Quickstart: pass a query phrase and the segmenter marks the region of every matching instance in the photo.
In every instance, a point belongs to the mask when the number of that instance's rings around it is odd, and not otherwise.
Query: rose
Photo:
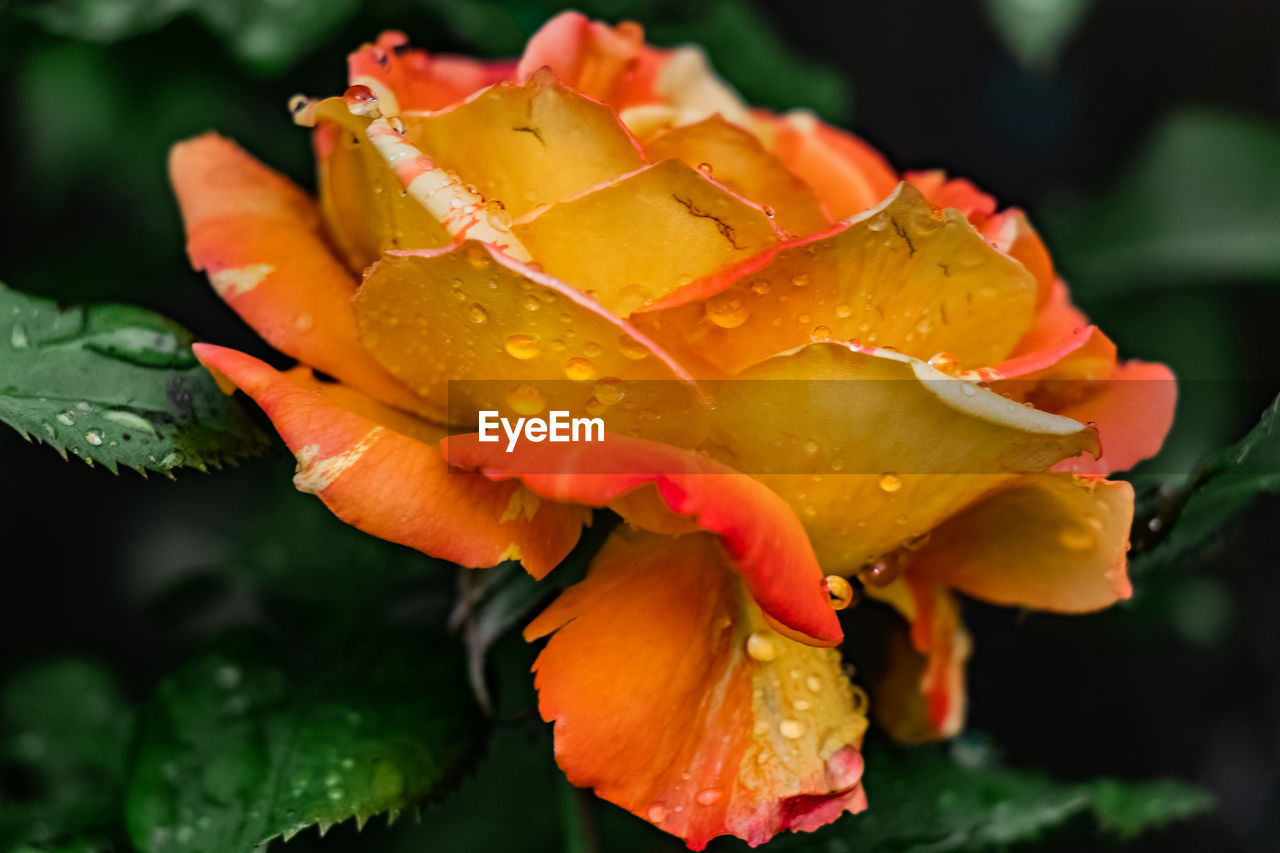
[[[905,741],[955,732],[963,717],[963,665],[969,649],[954,590],[1002,603],[1066,611],[1094,610],[1129,594],[1124,556],[1133,492],[1102,475],[1155,453],[1171,421],[1174,387],[1163,366],[1116,362],[1114,347],[1070,305],[1041,242],[1019,211],[1001,211],[972,185],[930,172],[899,178],[866,143],[803,114],[777,116],[747,109],[692,49],[647,49],[635,24],[610,28],[569,12],[545,25],[516,64],[430,56],[390,33],[350,57],[351,87],[343,98],[293,102],[296,120],[315,127],[320,205],[223,139],[209,135],[177,145],[170,163],[193,258],[226,301],[276,347],[307,365],[282,374],[245,355],[205,344],[197,353],[216,375],[256,398],[298,459],[297,487],[316,494],[341,518],[368,532],[474,568],[515,557],[540,578],[571,549],[594,507],[611,507],[630,523],[612,533],[585,577],[526,628],[529,639],[552,635],[535,666],[543,717],[555,723],[557,759],[570,778],[698,847],[726,832],[757,844],[783,829],[808,830],[866,806],[860,782],[866,697],[841,671],[835,611],[856,597],[849,576],[910,620],[875,696],[878,719]],[[472,434],[477,411],[606,413],[610,433],[601,445],[529,445],[510,455]]]

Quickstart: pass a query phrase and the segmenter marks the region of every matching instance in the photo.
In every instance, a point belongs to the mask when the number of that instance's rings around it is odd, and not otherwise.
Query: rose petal
[[[972,649],[972,641],[960,618],[958,598],[946,588],[909,575],[884,588],[867,587],[868,594],[894,605],[909,623],[909,631],[896,626],[890,637],[884,674],[874,689],[872,706],[876,721],[896,741],[906,744],[917,744],[952,737],[964,726],[966,710],[965,667]]]
[[[611,431],[649,436],[691,447],[705,431],[705,407],[694,384],[681,367],[629,325],[567,285],[522,265],[485,245],[469,243],[443,251],[388,254],[372,269],[354,304],[363,343],[390,372],[439,406],[449,406],[451,423],[475,427],[479,411],[497,411],[510,418],[561,409],[575,416],[601,416]]]
[[[773,358],[727,382],[709,385],[717,415],[704,448],[727,465],[754,475],[786,499],[803,521],[824,568],[840,573],[854,572],[930,530],[933,526],[1016,473],[1046,471],[1059,460],[1097,449],[1096,435],[1078,422],[1022,406],[964,380],[949,377],[903,354],[824,342]]]
[[[610,311],[625,316],[688,282],[756,254],[779,239],[770,219],[758,208],[743,201],[679,161],[671,160],[643,169],[572,200],[559,202],[512,227],[515,235],[549,274],[593,295]]]
[[[716,835],[732,834],[758,845],[786,828],[810,830],[866,806],[860,783],[862,766],[859,749],[866,722],[834,650],[813,648],[766,632],[757,639],[768,647],[769,661],[752,657],[746,652],[747,635],[761,628],[758,611],[741,597],[717,539],[703,534],[671,538],[623,529],[615,532],[595,559],[585,580],[562,595],[525,630],[529,639],[555,632],[535,664],[542,717],[555,723],[557,761],[574,784],[593,787],[597,793],[702,849]]]
[[[571,197],[645,165],[640,150],[610,108],[566,88],[548,73],[534,74],[523,85],[501,84],[485,90],[466,102],[434,114],[404,117],[406,139],[429,155],[443,168],[455,171],[464,181],[474,184],[488,201],[502,201],[505,216],[520,217],[533,208]]]
[[[752,478],[724,466],[700,454],[649,441],[606,433],[605,442],[564,445],[523,443],[507,453],[501,444],[480,442],[475,434],[450,436],[441,445],[449,464],[467,470],[477,469],[496,481],[517,478],[536,494],[553,501],[612,508],[625,512],[630,521],[666,531],[666,522],[655,524],[650,520],[671,514],[692,519],[701,529],[719,535],[753,598],[779,629],[812,643],[829,645],[839,641],[842,632],[821,585],[824,576],[796,516],[775,494]]]
[[[830,224],[814,192],[775,156],[767,151],[755,134],[716,115],[693,124],[687,124],[664,131],[644,141],[645,152],[653,162],[675,158],[712,176],[729,190],[775,212],[775,220],[782,229],[797,236],[810,234],[825,228]]]
[[[1031,325],[1036,283],[1020,265],[989,247],[957,211],[936,214],[916,189],[904,185],[877,210],[856,221],[808,239],[778,246],[734,269],[722,270],[677,292],[655,308],[633,318],[639,327],[685,360],[700,359],[733,374],[776,353],[809,342],[815,335],[840,340],[858,339],[927,359],[938,352],[950,352],[966,367],[988,366],[1008,354]]]
[[[898,177],[883,156],[860,138],[825,124],[807,112],[796,112],[779,117],[773,127],[773,152],[797,175],[813,189],[831,217],[838,220],[858,214],[881,203],[898,184]]]
[[[266,168],[230,141],[211,133],[177,144],[170,154],[169,172],[183,213],[192,265],[207,272],[218,294],[272,346],[388,403],[409,410],[424,411],[424,404],[377,364],[359,344],[350,303],[356,282],[330,252],[317,229],[319,218],[313,203],[284,177]]]
[[[906,571],[911,577],[946,586],[993,603],[1061,612],[1083,612],[1100,609],[1132,594],[1126,571],[1126,554],[1133,511],[1133,488],[1128,484],[1059,473],[1024,476],[1011,481],[935,528],[927,545],[917,553]]]
[[[493,83],[510,78],[516,69],[513,62],[482,62],[459,56],[431,56],[425,50],[410,47],[408,37],[396,30],[381,33],[374,44],[366,44],[348,57],[349,85],[367,85],[378,98],[379,112],[390,117],[405,111],[442,109]]]
[[[407,428],[399,415],[366,400],[352,407],[351,390],[328,389],[306,376],[281,374],[257,359],[223,347],[199,344],[194,347],[203,364],[231,380],[261,406],[299,461],[295,483],[300,490],[316,494],[338,518],[368,533],[468,567],[488,567],[508,559],[519,559],[534,577],[544,576],[571,550],[589,516],[583,509],[542,501],[517,483],[495,483],[479,475],[451,471],[436,448],[421,439],[437,437],[442,432],[419,421],[417,428]]]

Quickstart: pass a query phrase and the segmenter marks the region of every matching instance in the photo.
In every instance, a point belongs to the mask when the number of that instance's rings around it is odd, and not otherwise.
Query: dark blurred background
[[[579,5],[595,17],[640,19],[658,44],[702,40],[720,71],[751,101],[778,109],[804,105],[868,138],[901,169],[941,167],[975,181],[1006,205],[1023,206],[1044,234],[1079,303],[1117,342],[1123,356],[1165,361],[1190,384],[1159,471],[1189,471],[1200,456],[1244,435],[1280,386],[1280,3],[1270,0],[1037,0],[741,3],[728,0],[601,0]],[[179,220],[165,181],[165,153],[173,141],[213,127],[309,187],[314,185],[307,133],[291,125],[284,106],[290,95],[341,92],[346,51],[392,26],[431,50],[509,56],[557,5],[539,0],[336,0],[300,14],[284,3],[53,2],[0,4],[1,281],[64,301],[122,301],[157,309],[208,340],[271,356],[186,264]],[[976,650],[971,667],[972,725],[1002,746],[1011,764],[1042,767],[1062,778],[1177,776],[1204,785],[1219,798],[1215,812],[1124,845],[1070,836],[1044,841],[1045,849],[1280,851],[1280,551],[1274,498],[1264,498],[1205,549],[1136,573],[1136,598],[1103,614],[1069,618],[967,605]],[[182,654],[198,627],[161,631],[151,602],[177,579],[227,559],[231,541],[289,472],[282,453],[208,475],[181,472],[176,483],[90,469],[0,430],[0,539],[4,572],[0,596],[0,675],[49,654],[87,654],[107,663],[138,697]],[[533,817],[522,832],[531,850],[555,834]],[[235,618],[235,600],[200,615],[203,620]],[[439,849],[455,849],[443,824],[431,830]]]

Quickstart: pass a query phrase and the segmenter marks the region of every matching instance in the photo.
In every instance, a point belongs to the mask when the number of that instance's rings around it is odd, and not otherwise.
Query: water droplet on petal
[[[512,334],[505,339],[505,350],[511,356],[519,360],[527,360],[535,357],[542,351],[542,342],[538,337],[526,334]]]
[[[84,434],[85,440],[90,444],[96,446],[101,445],[103,440],[101,433],[96,430],[90,430]]]
[[[835,307],[835,313],[838,318],[843,319],[849,318],[853,312],[851,307],[847,304],[841,303]]]
[[[75,424],[74,414],[70,411],[66,411],[57,415],[57,420],[64,425],[71,426]]]
[[[487,321],[488,315],[484,308],[477,303],[473,303],[467,310],[468,317],[473,324],[482,324]]]
[[[879,477],[878,484],[880,489],[887,493],[892,493],[898,491],[902,485],[902,481],[901,476],[893,472],[885,472]]]
[[[853,587],[848,580],[838,575],[827,575],[822,582],[824,591],[828,597],[830,606],[835,610],[842,610],[854,603],[857,594]]]
[[[696,794],[695,798],[698,804],[705,806],[711,806],[722,798],[723,794],[719,789],[713,788],[709,788],[700,791]]]
[[[619,347],[623,355],[630,360],[640,360],[648,356],[649,350],[643,345],[628,335],[624,335],[619,338]]]
[[[348,109],[351,114],[375,119],[380,117],[377,98],[373,91],[367,86],[358,84],[349,87],[344,93],[343,98]]]
[[[833,332],[828,326],[822,325],[818,325],[812,330],[811,335],[812,338],[820,340],[829,340],[833,338]]]
[[[1093,531],[1087,526],[1074,521],[1068,521],[1061,526],[1058,536],[1060,542],[1066,549],[1081,551],[1092,548],[1096,542],[1096,537]]]
[[[803,736],[805,732],[805,728],[804,724],[797,720],[791,719],[784,719],[779,724],[779,733],[784,737],[790,739],[797,739]]]
[[[731,291],[725,291],[710,297],[707,302],[706,315],[711,322],[722,328],[731,329],[742,325],[748,317],[749,311],[740,297]]]
[[[708,162],[700,162],[697,167],[698,171],[709,177],[713,176],[714,172],[714,168],[712,164]]]
[[[546,404],[545,397],[537,387],[529,384],[520,384],[511,388],[506,395],[507,404],[517,413],[526,416],[532,416],[540,414],[545,408]]]
[[[868,565],[859,573],[864,583],[875,586],[885,586],[893,582],[899,575],[901,571],[901,562],[893,556],[889,555]]]
[[[805,680],[806,686],[810,691],[816,693],[821,691],[822,685],[821,681],[816,675],[808,675]]]
[[[578,381],[583,381],[591,379],[595,376],[595,369],[593,364],[587,358],[575,357],[567,360],[565,364],[564,371],[566,377],[571,380]]]
[[[793,276],[791,280],[792,285],[796,287],[805,287],[810,283],[811,279],[810,275],[806,273],[800,273]]]
[[[666,816],[666,810],[664,806],[656,802],[648,808],[646,814],[649,821],[656,824],[662,822]]]
[[[614,406],[623,399],[625,392],[620,380],[613,378],[607,378],[598,382],[594,388],[595,399],[603,406]]]
[[[766,662],[774,660],[777,656],[777,649],[769,631],[760,630],[752,633],[748,636],[746,643],[746,649],[748,656],[757,661]]]
[[[931,357],[928,361],[929,365],[940,372],[953,377],[959,373],[959,365],[957,357],[953,354],[949,352],[939,352]]]

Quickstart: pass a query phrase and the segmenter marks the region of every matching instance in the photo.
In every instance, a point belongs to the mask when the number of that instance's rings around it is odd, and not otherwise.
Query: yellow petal
[[[807,343],[814,335],[886,346],[926,359],[941,351],[955,354],[964,368],[996,364],[1009,354],[1032,323],[1036,294],[1036,281],[1020,264],[988,246],[957,210],[935,212],[916,189],[904,184],[881,206],[832,233],[785,247],[671,296],[666,307],[635,317],[636,324],[677,354],[701,357],[719,369],[732,374],[776,353]]]
[[[642,436],[687,447],[705,428],[705,408],[694,383],[678,365],[631,327],[573,289],[480,243],[468,242],[452,249],[421,253],[389,253],[373,267],[356,299],[355,310],[361,341],[384,367],[426,399],[449,408],[451,424],[474,428],[479,410],[499,411],[504,417],[543,416],[554,410],[568,411],[575,417],[601,417],[609,432]]]
[[[449,233],[414,199],[406,196],[399,180],[366,137],[369,118],[352,115],[341,98],[328,98],[316,106],[317,124],[314,139],[317,157],[321,208],[330,233],[348,267],[357,273],[388,250],[442,247],[450,243]]]
[[[1082,478],[1060,473],[1020,477],[941,525],[908,567],[910,574],[995,603],[1063,612],[1084,612],[1102,608],[1129,596],[1132,591],[1125,571],[1128,536],[1133,514],[1133,489],[1129,483]]]
[[[775,156],[767,151],[754,134],[716,115],[702,121],[673,128],[644,142],[645,151],[653,162],[674,158],[703,171],[732,191],[775,212],[775,219],[780,228],[797,236],[810,234],[826,227],[830,224],[814,192]]]
[[[430,155],[441,167],[455,171],[463,180],[476,186],[486,200],[503,202],[507,216],[520,217],[536,206],[557,202],[640,168],[644,163],[637,146],[609,108],[562,86],[550,73],[543,70],[523,85],[497,84],[456,107],[436,113],[404,116],[406,139]]]
[[[946,376],[922,362],[899,353],[859,349],[833,342],[814,344],[767,361],[729,380],[707,386],[715,402],[715,420],[705,447],[716,458],[765,482],[797,509],[825,569],[850,573],[903,546],[1017,473],[1046,471],[1060,460],[1098,449],[1096,433],[1075,421],[1022,406],[967,381]]]
[[[545,271],[575,287],[593,294],[607,308],[623,317],[689,282],[749,257],[777,241],[777,234],[770,219],[760,209],[729,193],[692,168],[674,159],[641,170],[576,199],[557,203],[511,229]]]

